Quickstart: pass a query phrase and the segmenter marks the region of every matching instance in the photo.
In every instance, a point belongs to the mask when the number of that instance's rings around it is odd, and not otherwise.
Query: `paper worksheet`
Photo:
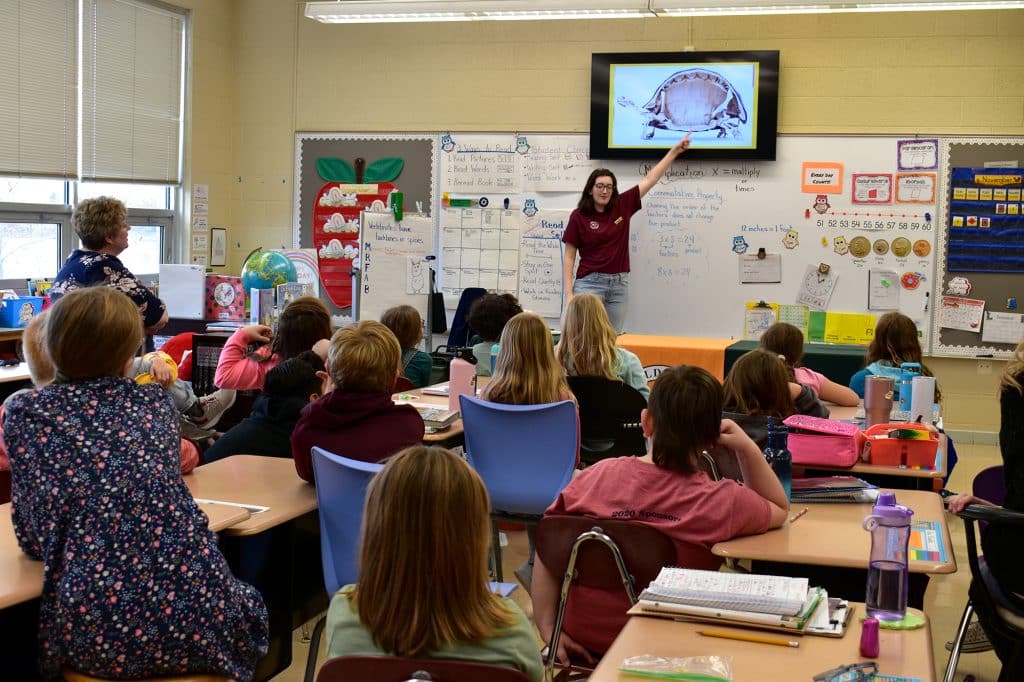
[[[982,333],[982,341],[990,343],[1008,343],[1015,344],[1024,338],[1024,315],[1015,313],[1007,313],[986,311],[984,315]]]
[[[896,271],[890,270],[870,269],[868,283],[868,310],[895,310],[899,309],[900,289],[899,276]]]

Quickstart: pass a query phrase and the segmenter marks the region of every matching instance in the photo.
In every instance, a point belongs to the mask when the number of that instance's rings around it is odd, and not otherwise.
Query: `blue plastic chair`
[[[315,446],[311,450],[319,512],[322,566],[325,585],[329,598],[345,585],[357,582],[359,544],[367,487],[373,476],[383,468],[382,464],[354,460],[334,454]],[[308,682],[313,681],[320,640],[326,623],[326,615],[317,621],[312,634],[304,679]]]
[[[461,394],[460,407],[464,426],[466,458],[481,477],[491,498],[492,518],[535,523],[571,480],[576,464],[579,440],[579,425],[576,406],[572,401],[535,405],[509,405],[489,402]],[[496,579],[502,582],[501,554],[496,523],[492,523],[493,532],[492,545]]]

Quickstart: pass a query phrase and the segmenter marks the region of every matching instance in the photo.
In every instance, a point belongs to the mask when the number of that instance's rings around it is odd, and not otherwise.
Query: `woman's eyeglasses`
[[[615,186],[611,184],[597,183],[593,187],[599,191],[610,191],[614,190]]]

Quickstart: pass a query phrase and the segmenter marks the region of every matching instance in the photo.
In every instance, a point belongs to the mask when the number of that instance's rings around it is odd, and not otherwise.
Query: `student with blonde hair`
[[[551,403],[573,398],[567,383],[564,369],[555,358],[553,341],[550,331],[542,318],[533,312],[523,312],[514,316],[506,323],[500,338],[500,349],[496,359],[494,373],[491,380],[485,388],[481,397],[492,402],[523,405]]]
[[[556,356],[569,376],[603,377],[607,379],[621,381],[635,389],[647,399],[650,393],[640,360],[634,353],[616,345],[615,341],[617,334],[610,322],[604,305],[598,297],[590,293],[580,293],[570,300],[565,311],[560,341],[556,349]]]
[[[464,460],[444,448],[417,445],[395,454],[369,484],[363,521],[358,584],[343,587],[332,599],[327,618],[328,656],[369,655],[452,659],[505,666],[524,672],[535,682],[543,680],[543,670],[536,638],[529,620],[512,600],[497,596],[488,589],[488,559],[490,539],[490,500],[481,479]]]
[[[328,382],[323,397],[304,408],[291,436],[291,450],[299,476],[308,482],[314,482],[310,448],[314,445],[349,458],[373,462],[386,458],[405,447],[421,442],[424,435],[423,421],[416,409],[409,405],[395,405],[392,399],[395,382],[400,372],[401,351],[397,337],[383,324],[373,320],[365,320],[339,329],[330,340],[327,363]]]
[[[198,673],[218,674],[240,680],[251,680],[257,663],[267,649],[267,614],[258,591],[234,578],[202,513],[182,481],[178,468],[178,417],[171,400],[157,384],[140,385],[125,377],[144,335],[140,315],[130,299],[112,288],[94,287],[68,292],[49,309],[45,326],[45,351],[54,369],[54,383],[17,396],[8,403],[4,420],[5,437],[11,452],[13,525],[20,547],[29,557],[46,563],[39,618],[40,670],[44,679],[58,679],[63,666],[106,679],[134,679]]]
[[[791,324],[779,322],[770,326],[760,337],[760,348],[777,354],[785,360],[790,374],[789,380],[811,388],[821,400],[844,406],[858,406],[860,397],[850,388],[834,382],[823,375],[802,365],[804,354],[804,336],[799,328]]]

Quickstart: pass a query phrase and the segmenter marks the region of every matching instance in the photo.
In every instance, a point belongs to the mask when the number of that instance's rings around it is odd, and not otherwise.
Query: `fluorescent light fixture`
[[[650,0],[650,9],[658,16],[720,16],[821,13],[844,12],[896,12],[954,10],[1013,9],[1024,8],[1024,0],[865,0],[861,1],[843,0],[786,0],[780,3],[769,0],[724,0],[718,3],[711,0]]]
[[[690,0],[335,0],[305,3],[305,16],[325,23],[392,23],[503,20],[540,20],[646,18],[657,16],[722,16],[851,12],[890,12],[997,9],[1024,9],[1024,0]]]
[[[494,20],[533,20],[647,18],[654,16],[648,6],[648,0],[388,0],[337,0],[306,3],[305,16],[326,23],[393,23]]]

